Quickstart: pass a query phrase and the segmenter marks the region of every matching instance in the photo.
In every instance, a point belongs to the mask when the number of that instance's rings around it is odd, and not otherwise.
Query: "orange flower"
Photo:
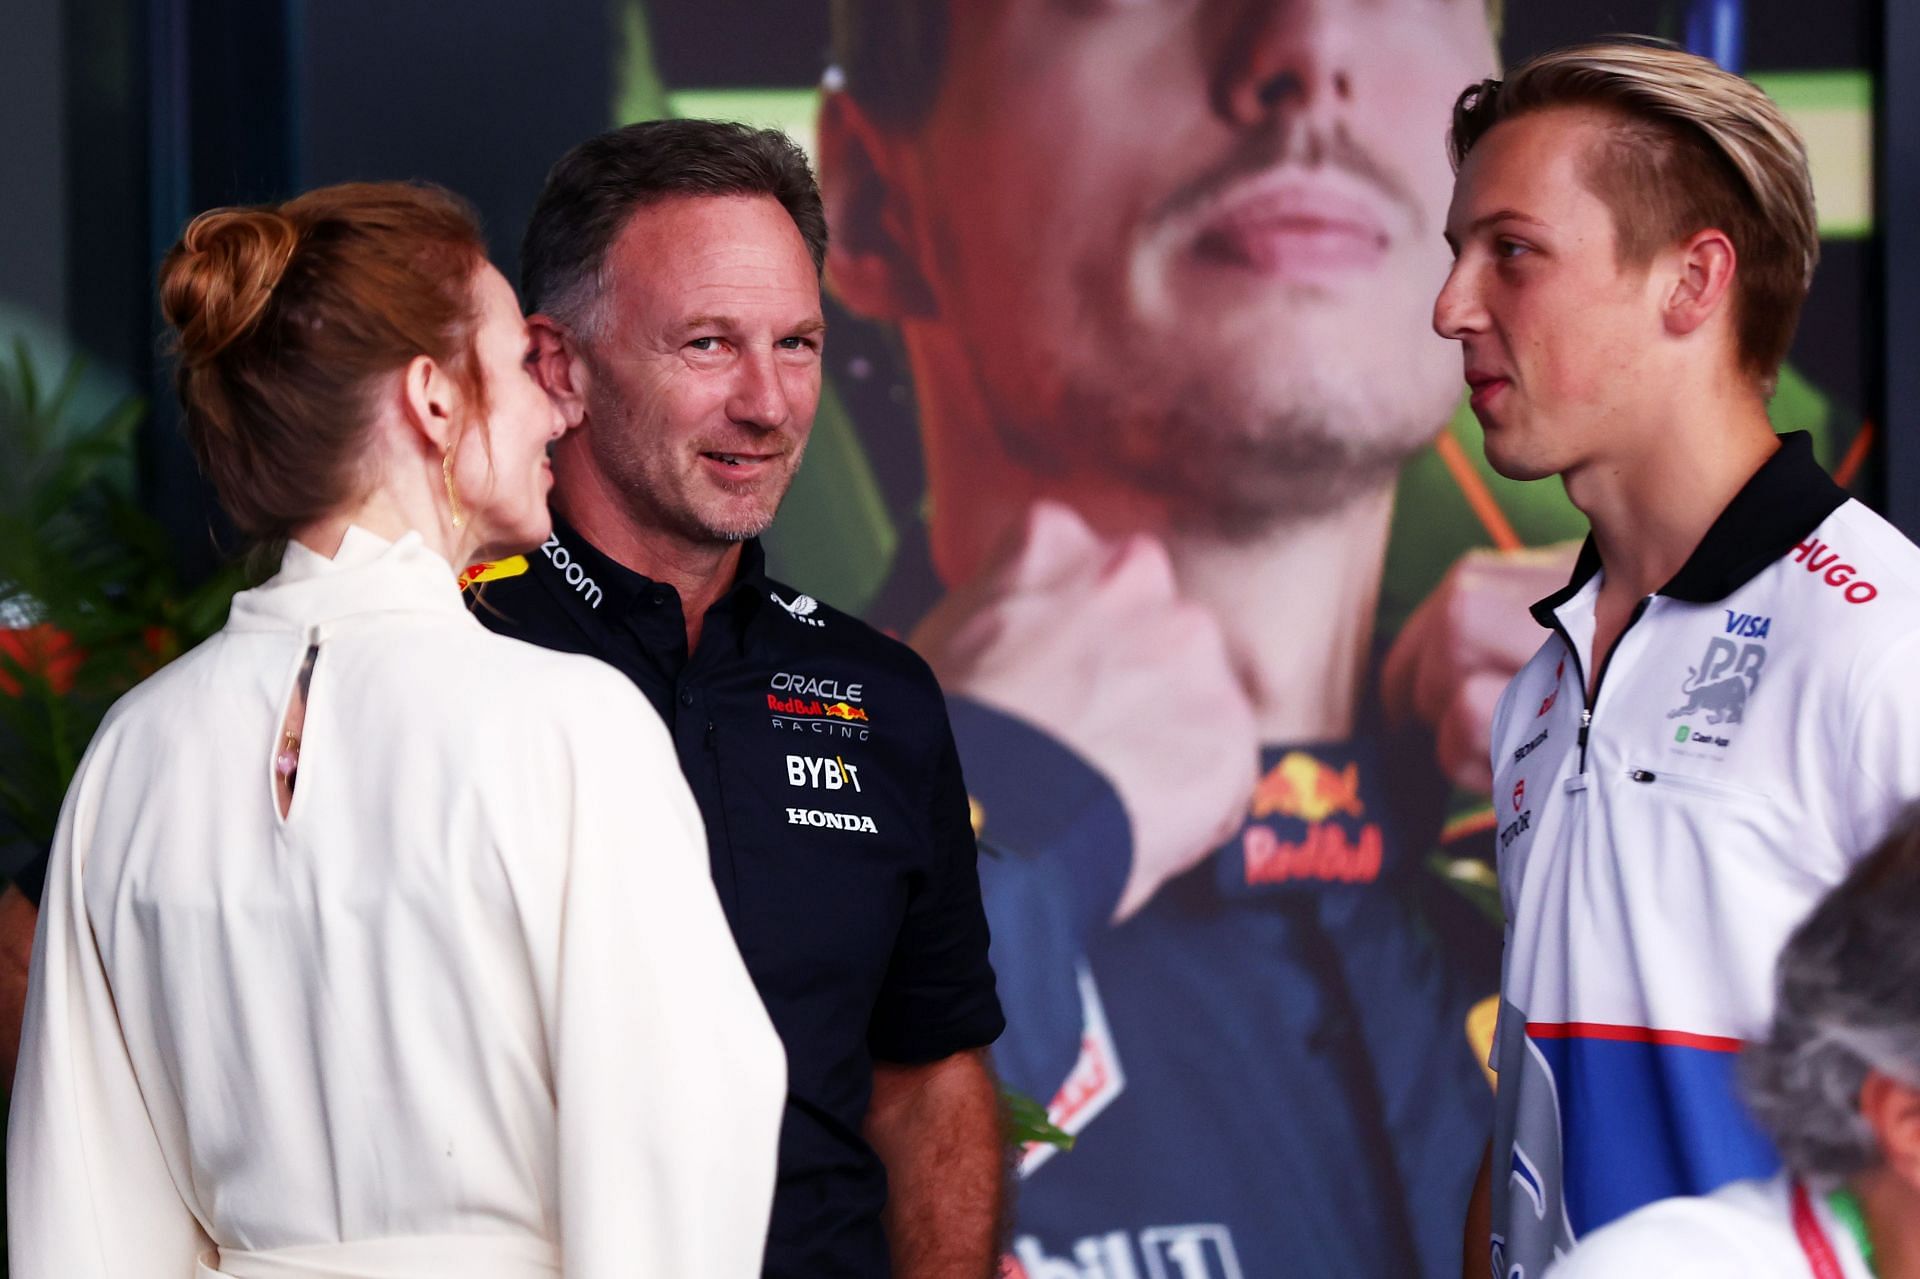
[[[144,653],[136,656],[135,667],[139,678],[143,679],[153,674],[163,665],[177,657],[181,651],[179,634],[170,627],[150,623],[142,629],[141,642]]]
[[[15,669],[45,679],[56,695],[65,695],[73,686],[76,674],[85,655],[74,643],[70,635],[50,624],[42,623],[19,629],[0,628],[0,694],[16,698],[23,691]]]

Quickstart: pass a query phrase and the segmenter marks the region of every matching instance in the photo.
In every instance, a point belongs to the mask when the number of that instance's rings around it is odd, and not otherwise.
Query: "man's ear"
[[[1862,1087],[1860,1099],[1860,1115],[1877,1138],[1887,1167],[1916,1192],[1920,1192],[1920,1090],[1875,1070],[1870,1070]]]
[[[909,195],[895,175],[903,144],[882,131],[845,91],[831,91],[823,95],[819,121],[819,149],[822,193],[828,224],[833,230],[827,261],[828,286],[848,308],[874,319],[896,322],[931,317],[935,310],[931,291],[916,254]]]
[[[1668,332],[1683,337],[1694,332],[1723,310],[1731,317],[1733,284],[1737,265],[1737,254],[1729,237],[1720,230],[1709,228],[1695,233],[1672,250],[1673,280],[1665,306],[1664,319]]]
[[[572,334],[555,320],[541,313],[536,313],[527,319],[529,333],[534,345],[535,357],[532,369],[535,378],[560,410],[569,430],[576,428],[584,421],[587,385],[591,375]]]
[[[452,445],[456,434],[454,426],[459,408],[459,390],[447,373],[432,357],[423,354],[412,357],[402,372],[400,388],[401,409],[407,424],[422,449],[437,456]]]

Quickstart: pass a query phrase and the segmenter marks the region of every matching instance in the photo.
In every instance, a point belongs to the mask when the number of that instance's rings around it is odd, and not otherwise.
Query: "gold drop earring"
[[[443,476],[451,513],[452,526],[456,529],[463,527],[464,519],[458,499],[452,472],[452,456],[453,448],[450,444],[443,454]]]

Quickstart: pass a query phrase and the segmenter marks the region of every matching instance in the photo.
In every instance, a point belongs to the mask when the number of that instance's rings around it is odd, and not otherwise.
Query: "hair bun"
[[[301,234],[293,222],[272,206],[214,209],[195,217],[163,263],[160,293],[163,315],[177,331],[179,356],[190,366],[207,362],[248,333],[256,325],[297,248]]]

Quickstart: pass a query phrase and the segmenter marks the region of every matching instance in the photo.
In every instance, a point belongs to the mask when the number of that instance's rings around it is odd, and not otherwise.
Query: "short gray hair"
[[[1859,1111],[1861,1089],[1870,1069],[1920,1089],[1920,804],[1904,812],[1889,832],[1795,931],[1781,954],[1776,971],[1776,1009],[1767,1036],[1749,1046],[1740,1065],[1748,1105],[1773,1138],[1788,1169],[1812,1183],[1828,1187],[1879,1165],[1885,1157]]]

